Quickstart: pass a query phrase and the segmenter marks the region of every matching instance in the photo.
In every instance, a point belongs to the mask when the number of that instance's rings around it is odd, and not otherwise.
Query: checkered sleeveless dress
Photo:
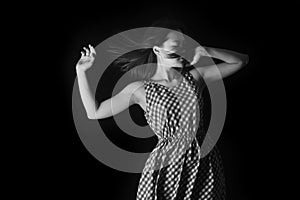
[[[204,135],[202,119],[202,107],[203,103],[201,95],[204,84],[203,78],[197,83],[187,69],[182,72],[182,79],[179,84],[173,87],[168,87],[151,80],[144,81],[144,86],[146,93],[146,106],[145,117],[149,125],[158,138],[158,143],[147,160],[139,183],[137,195],[137,200],[206,200],[225,199],[225,190],[221,162],[215,147],[206,157],[200,159],[200,148],[199,143],[203,141]]]

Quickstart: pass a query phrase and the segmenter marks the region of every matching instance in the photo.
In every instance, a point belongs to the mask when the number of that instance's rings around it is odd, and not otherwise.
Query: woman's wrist
[[[76,67],[76,73],[79,74],[84,74],[85,73],[85,69],[79,68],[81,67]]]

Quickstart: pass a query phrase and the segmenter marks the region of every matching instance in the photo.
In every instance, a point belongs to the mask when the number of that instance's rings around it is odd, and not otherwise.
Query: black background
[[[279,102],[284,90],[280,74],[283,66],[273,60],[282,57],[282,47],[279,47],[279,39],[287,32],[288,20],[278,15],[279,11],[289,11],[279,5],[274,9],[273,5],[265,5],[247,2],[233,3],[174,3],[160,2],[118,3],[99,3],[83,2],[64,4],[51,4],[43,3],[30,5],[11,12],[17,19],[8,26],[13,28],[13,36],[18,48],[21,63],[19,72],[21,84],[18,84],[17,100],[22,100],[15,106],[23,111],[21,117],[22,125],[17,126],[25,133],[18,137],[23,145],[16,157],[11,158],[18,163],[14,171],[11,185],[21,186],[23,194],[54,196],[94,196],[101,199],[134,199],[140,175],[119,172],[102,164],[89,153],[81,142],[74,125],[71,106],[73,85],[76,77],[75,66],[83,46],[90,44],[95,46],[110,36],[119,32],[134,28],[147,26],[164,16],[181,20],[187,28],[185,33],[203,45],[228,49],[248,54],[250,58],[249,64],[240,71],[224,80],[227,94],[227,116],[222,135],[218,142],[224,166],[227,190],[227,199],[233,200],[242,199],[263,199],[274,195],[276,190],[281,187],[279,181],[283,176],[277,166],[283,160],[278,149],[278,140],[281,136],[280,117],[281,108]],[[22,138],[31,140],[24,143]]]

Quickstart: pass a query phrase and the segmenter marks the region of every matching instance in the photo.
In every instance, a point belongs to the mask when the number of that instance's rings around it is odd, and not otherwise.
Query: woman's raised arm
[[[94,55],[96,53],[93,47],[89,45],[89,49],[85,48],[85,53],[81,51],[82,55],[76,66],[77,75],[80,95],[86,112],[89,119],[100,119],[112,116],[119,113],[127,108],[131,105],[138,102],[135,94],[138,88],[142,86],[142,82],[134,82],[129,84],[120,92],[116,95],[111,98],[104,101],[100,104],[99,108],[96,107],[95,99],[91,93],[88,83],[85,71],[90,68],[94,61]]]
[[[191,70],[191,72],[197,80],[199,74],[204,78],[208,80],[215,80],[226,77],[239,70],[239,69],[247,64],[249,59],[248,55],[228,50],[208,47],[202,47],[200,46],[196,48],[195,53],[194,59],[191,64],[195,64],[199,59],[202,56],[206,56],[219,59],[220,60],[225,61],[223,62],[215,65],[200,67],[194,68],[196,69]]]

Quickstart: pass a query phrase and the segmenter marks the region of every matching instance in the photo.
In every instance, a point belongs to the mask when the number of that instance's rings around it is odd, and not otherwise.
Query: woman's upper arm
[[[221,79],[226,77],[232,74],[241,68],[244,64],[243,62],[239,62],[235,63],[221,63],[213,65],[202,67],[198,67],[191,70],[190,72],[194,77],[197,81],[198,80],[201,75],[205,80],[212,81]]]
[[[102,102],[97,110],[95,115],[95,119],[100,119],[108,117],[110,117],[119,113],[126,109],[131,105],[137,103],[137,101],[135,93],[137,89],[141,87],[143,83],[139,81],[137,81],[129,84],[120,91],[119,93],[112,97]]]

